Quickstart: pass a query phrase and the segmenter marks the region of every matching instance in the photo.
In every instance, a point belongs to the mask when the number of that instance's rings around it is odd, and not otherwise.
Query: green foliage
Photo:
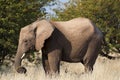
[[[52,1],[50,0],[0,0],[0,11],[1,9],[0,14],[0,62],[2,62],[2,61],[5,56],[9,54],[9,56],[10,56],[16,53],[19,36],[20,28],[25,26],[26,25],[27,25],[34,21],[39,17],[45,16],[45,14],[46,14],[44,9],[42,9],[43,6],[47,4],[48,1]]]
[[[57,14],[57,18],[53,18],[53,19],[58,20],[69,20],[76,17],[86,17],[92,20],[102,31],[104,35],[105,39],[105,43],[103,47],[103,49],[104,53],[108,54],[110,52],[114,52],[112,51],[119,52],[120,52],[120,8],[119,10],[120,6],[120,0],[69,0],[71,1],[67,4],[65,4],[66,8],[60,11],[61,10],[55,10],[56,14]]]

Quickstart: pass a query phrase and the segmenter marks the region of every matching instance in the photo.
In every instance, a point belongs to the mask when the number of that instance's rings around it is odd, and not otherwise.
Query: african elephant
[[[19,42],[17,51],[15,59],[15,68],[18,73],[26,73],[27,70],[23,67],[21,66],[21,62],[23,58],[23,53],[25,53],[32,49],[35,50],[42,50],[42,63],[46,74],[57,73],[59,73],[60,63],[60,61],[64,61],[72,63],[81,62],[85,67],[85,71],[91,71],[93,70],[93,66],[95,62],[98,55],[98,50],[100,49],[102,41],[103,36],[101,31],[96,27],[94,23],[90,22],[92,21],[86,18],[77,18],[67,21],[54,21],[42,20],[38,20],[28,25],[21,29],[19,38]]]

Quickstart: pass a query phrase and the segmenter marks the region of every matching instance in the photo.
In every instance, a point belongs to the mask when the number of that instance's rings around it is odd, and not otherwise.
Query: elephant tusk
[[[39,49],[39,53],[42,53],[41,49],[40,51]]]
[[[24,52],[21,58],[22,60],[24,58],[25,54]]]

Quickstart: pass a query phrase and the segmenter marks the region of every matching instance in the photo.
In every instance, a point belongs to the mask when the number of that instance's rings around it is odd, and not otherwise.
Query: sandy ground
[[[23,75],[25,74],[20,74],[16,73],[16,70],[15,72],[14,67],[10,68],[4,67],[3,65],[3,69],[0,73],[0,80],[120,80],[120,59],[113,60],[109,60],[103,57],[98,57],[98,58],[94,66],[94,70],[92,74],[90,73],[86,74],[82,74],[84,71],[84,66],[80,63],[63,63],[62,61],[62,66],[60,68],[60,75],[55,77],[54,76],[52,77],[45,76],[43,68],[41,64],[36,65],[32,64],[24,64],[24,65],[27,69],[28,70],[27,74]]]

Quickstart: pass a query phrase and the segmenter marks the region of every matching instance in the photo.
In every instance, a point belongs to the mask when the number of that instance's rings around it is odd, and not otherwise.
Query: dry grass
[[[79,63],[66,63],[61,66],[61,70],[60,75],[56,77],[51,77],[53,78],[45,76],[42,66],[43,65],[37,65],[39,66],[32,65],[28,67],[26,67],[28,71],[29,70],[26,75],[22,74],[19,74],[14,71],[14,69],[10,68],[12,69],[7,69],[6,71],[2,72],[1,72],[0,76],[0,80],[120,80],[120,60],[110,60],[103,58],[99,57],[96,62],[95,67],[94,65],[94,70],[92,74],[82,74],[83,71],[84,73],[84,67]],[[67,73],[64,72],[67,71]]]

